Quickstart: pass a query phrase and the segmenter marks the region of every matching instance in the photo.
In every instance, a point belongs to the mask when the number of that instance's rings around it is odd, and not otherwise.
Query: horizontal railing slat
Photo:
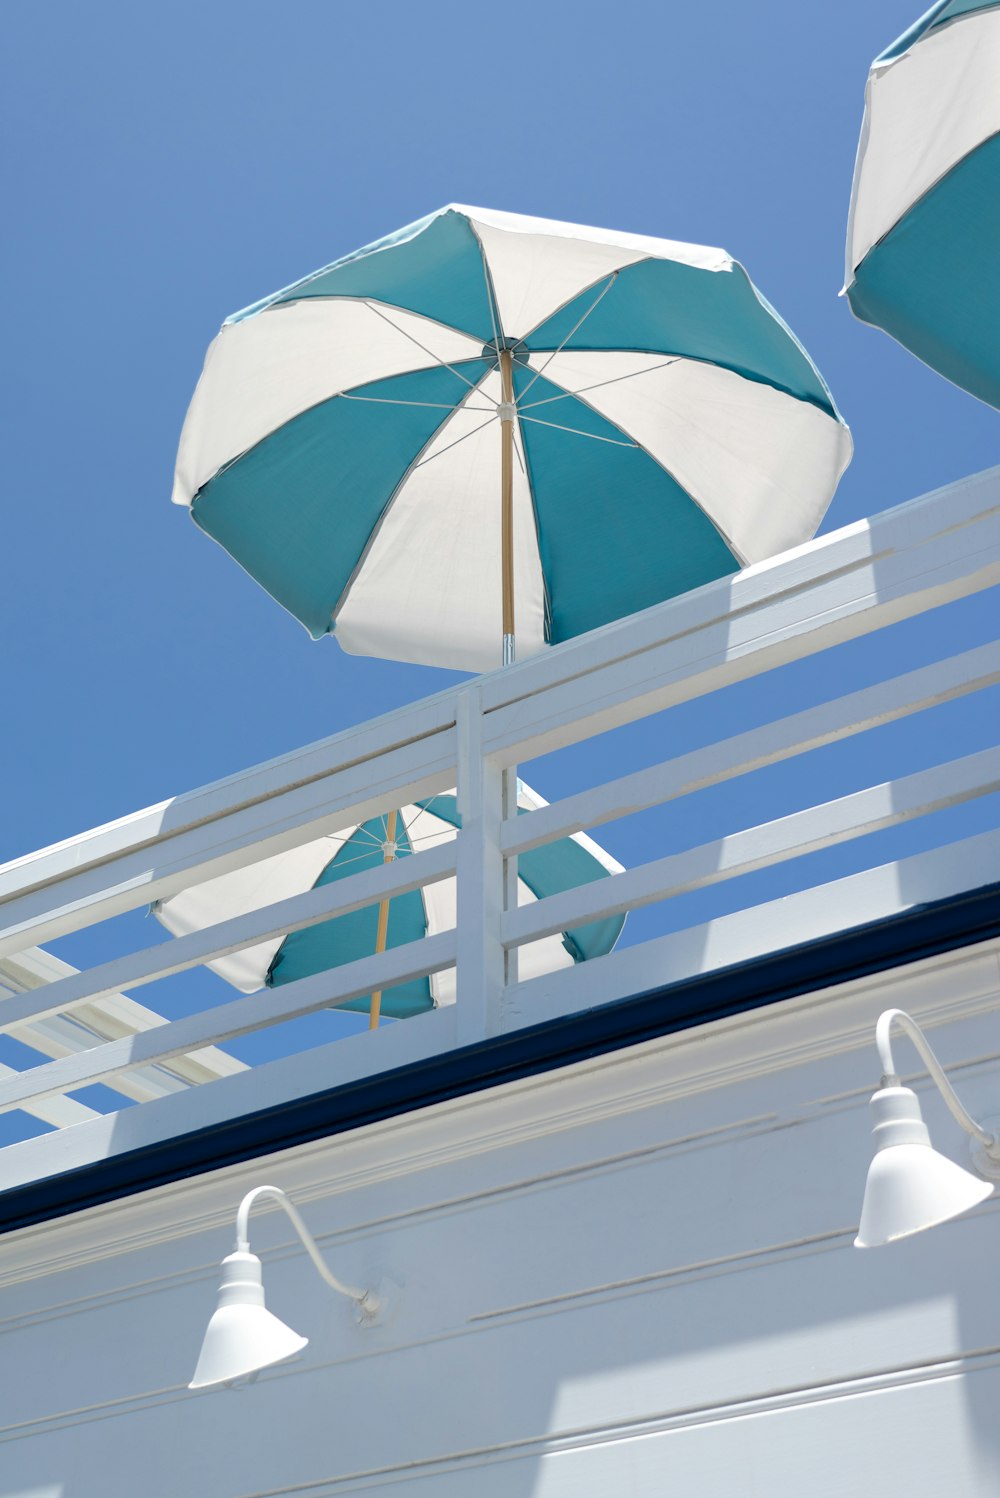
[[[562,645],[546,655],[484,678],[478,689],[485,709],[483,751],[512,761],[569,743],[1000,580],[1000,472],[993,471],[829,537],[783,557]],[[394,793],[429,793],[423,772],[442,790],[442,764],[454,760],[455,692],[276,763],[195,793],[0,869],[0,954],[49,939],[241,865],[252,845],[255,858],[308,839],[317,828],[387,807]]]
[[[445,969],[455,963],[455,932],[447,931],[254,995],[244,997],[176,1021],[38,1066],[0,1083],[0,1112],[22,1105],[26,1102],[66,1092],[90,1083],[106,1082],[130,1067],[163,1061],[206,1045],[217,1045],[246,1033],[295,1018],[363,996],[376,989],[387,990]]]
[[[51,1096],[44,1099],[23,1105],[25,1112],[58,1130],[63,1129],[101,1117],[98,1111],[71,1098],[60,1096]],[[20,1075],[15,1069],[0,1063],[0,1080]]]
[[[890,918],[995,881],[1000,863],[1000,831],[994,830],[775,898],[589,961],[525,980],[504,992],[502,1031],[543,1023],[561,1015],[596,1007],[667,984],[679,984]]]
[[[844,842],[1000,789],[1000,761],[991,750],[855,793],[508,912],[501,912],[502,858],[674,799],[1000,682],[1000,646],[994,643],[820,705],[501,823],[498,786],[500,768],[572,744],[1000,583],[1000,469],[994,469],[866,521],[371,723],[0,867],[0,957],[61,936],[410,802],[457,786],[466,828],[447,844],[0,1001],[0,1030],[84,1011],[87,1004],[266,940],[482,866],[482,888],[465,897],[459,928],[174,1021],[155,1025],[0,1079],[0,1110],[25,1106],[74,1113],[55,1099],[91,1082],[104,1082],[457,964],[466,1006],[448,1033],[461,1045],[488,1033],[516,1012],[522,996],[549,990],[518,986],[513,956],[508,977],[475,989],[486,952],[499,974],[501,950],[544,936]],[[634,975],[642,968],[641,945],[552,980],[553,992],[601,993],[589,970]],[[222,1084],[230,1098],[256,1097],[256,1083],[238,1077]],[[198,1113],[198,1088],[158,1116]],[[405,1047],[406,1031],[391,1035],[389,1053]],[[458,770],[460,720],[467,744]]]
[[[285,900],[134,953],[35,989],[0,1001],[0,1033],[29,1020],[36,1021],[120,991],[152,982],[274,937],[310,927],[326,919],[356,911],[456,874],[456,845],[453,841],[318,887]]]
[[[322,1092],[333,1085],[345,1087],[376,1076],[379,1072],[414,1064],[454,1048],[456,1030],[454,1005],[428,1012],[418,1022],[380,1027],[377,1044],[371,1044],[366,1030],[327,1041],[307,1051],[272,1059],[205,1087],[196,1087],[109,1115],[101,1115],[70,1129],[60,1129],[7,1147],[2,1151],[4,1191],[11,1191],[35,1181],[66,1174],[118,1155],[133,1155],[184,1136],[224,1129],[231,1121],[260,1110],[263,1099],[269,1108]]]
[[[696,890],[901,823],[1000,790],[1000,756],[994,748],[839,798],[767,823],[546,898],[504,914],[500,930],[504,945],[519,944],[661,900]]]
[[[302,844],[317,836],[364,821],[390,807],[433,795],[455,785],[455,734],[449,733],[394,751],[374,762],[350,767],[328,783],[319,780],[150,845],[129,849],[99,865],[53,872],[50,880],[25,892],[12,891],[0,904],[0,956],[22,950],[177,892],[257,860]]]
[[[552,840],[662,804],[990,686],[1000,682],[1000,643],[992,642],[961,654],[819,705],[663,763],[587,789],[505,823],[500,844],[506,857],[519,854]]]
[[[725,616],[751,615],[759,606],[808,590],[841,574],[847,574],[890,555],[923,546],[924,542],[974,525],[995,513],[1000,503],[1000,468],[999,464],[836,530],[714,583],[610,623],[588,634],[586,658],[579,651],[579,638],[518,663],[513,670],[493,672],[481,679],[483,709],[488,715],[509,708],[576,679],[581,673],[626,660],[670,638],[679,638]]]
[[[327,782],[350,768],[372,764],[395,751],[448,734],[455,724],[454,690],[438,694],[279,757],[114,820],[0,865],[0,899],[55,880],[62,874],[75,873],[166,837],[189,831],[315,783]]]
[[[765,568],[770,586],[762,595],[756,568],[650,610],[657,626],[648,645],[625,654],[614,646],[647,638],[655,622],[640,615],[628,622],[632,630],[609,626],[573,644],[585,646],[574,657],[564,645],[563,667],[574,661],[574,675],[553,671],[548,684],[541,679],[542,663],[527,661],[536,690],[485,712],[482,752],[505,764],[542,755],[823,650],[1000,582],[1000,477],[967,520],[938,508],[936,531],[910,543],[900,522],[883,535],[874,521],[860,537],[852,527]],[[484,706],[497,694],[492,680],[483,683]],[[878,552],[880,538],[897,549]]]

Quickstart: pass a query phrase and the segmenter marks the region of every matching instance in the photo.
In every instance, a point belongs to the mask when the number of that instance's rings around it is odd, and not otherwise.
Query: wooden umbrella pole
[[[503,666],[512,665],[515,659],[513,526],[513,437],[516,414],[513,383],[513,356],[511,350],[505,348],[500,354],[501,392],[501,490],[502,588]],[[504,881],[503,904],[506,910],[517,906],[517,857],[504,861]],[[516,769],[509,767],[503,771],[504,816],[516,815]],[[505,978],[508,983],[517,981],[517,948],[511,948],[504,956]]]
[[[386,837],[383,852],[383,861],[386,865],[396,858],[396,847],[395,843],[397,819],[397,812],[394,808],[388,815],[386,823]],[[379,908],[375,951],[377,956],[385,951],[387,934],[389,907],[390,899],[383,899],[380,903]],[[379,1024],[382,990],[372,992],[370,1007],[369,1029],[376,1029]]]
[[[514,659],[514,571],[513,548],[513,434],[515,411],[512,369],[513,357],[509,348],[500,352],[501,396],[500,418],[501,432],[501,513],[503,665],[511,664]]]

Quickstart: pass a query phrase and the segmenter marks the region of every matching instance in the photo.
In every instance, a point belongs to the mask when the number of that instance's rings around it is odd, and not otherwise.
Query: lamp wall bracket
[[[983,1121],[983,1128],[994,1136],[990,1145],[975,1137],[970,1140],[970,1154],[973,1167],[977,1173],[985,1179],[1000,1182],[1000,1116],[992,1116]]]

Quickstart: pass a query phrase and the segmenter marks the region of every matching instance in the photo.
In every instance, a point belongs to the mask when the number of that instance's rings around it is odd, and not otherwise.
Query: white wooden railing
[[[59,1058],[109,1041],[164,1025],[164,1017],[122,994],[114,993],[74,1007],[70,1013],[58,1013],[8,1026],[5,1032],[15,1040],[49,1058]],[[135,1068],[116,1077],[114,1090],[129,1100],[144,1102],[246,1070],[243,1062],[211,1046],[191,1056],[177,1056],[167,1063]],[[71,965],[36,947],[0,960],[0,1001],[53,983],[78,972]],[[101,1112],[90,1105],[64,1095],[51,1095],[27,1100],[24,1111],[58,1128],[98,1118]],[[16,1069],[0,1065],[0,1079],[16,1075]]]
[[[516,951],[523,942],[757,870],[1000,790],[1000,755],[994,748],[950,761],[519,908],[509,898],[518,854],[545,842],[674,800],[1000,682],[1000,644],[994,641],[571,796],[525,816],[504,816],[510,768],[1000,583],[1000,468],[839,531],[774,560],[305,749],[0,867],[0,960],[281,850],[457,785],[463,827],[454,841],[217,925],[0,998],[0,1030],[10,1033],[68,1015],[235,950],[458,874],[457,928],[281,987],[94,1044],[0,1079],[0,1111],[40,1106],[84,1086],[171,1064],[250,1032],[457,965],[458,1003],[419,1018],[230,1075],[173,1071],[202,1084],[3,1150],[5,1187],[17,1184],[440,1052],[738,961],[998,879],[1000,838],[992,832],[722,918],[707,927],[666,935],[544,978],[517,982]]]

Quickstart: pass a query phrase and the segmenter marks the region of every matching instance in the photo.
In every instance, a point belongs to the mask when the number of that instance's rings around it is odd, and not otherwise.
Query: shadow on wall
[[[8,1489],[4,1489],[0,1494],[0,1498],[63,1498],[65,1490],[61,1482],[40,1487]]]
[[[128,1255],[111,1261],[112,1298],[92,1296],[71,1319],[63,1309],[7,1334],[13,1367],[22,1367],[46,1408],[24,1408],[36,1439],[12,1442],[4,1451],[24,1464],[25,1486],[0,1492],[0,1498],[137,1498],[136,1463],[108,1453],[141,1453],[142,1498],[272,1498],[293,1492],[316,1498],[359,1492],[446,1498],[576,1498],[591,1491],[657,1498],[669,1489],[714,1498],[752,1498],[799,1498],[804,1472],[811,1498],[869,1492],[890,1474],[910,1498],[993,1498],[1000,1489],[1000,1303],[989,1294],[1000,1203],[889,1248],[860,1252],[851,1246],[871,1150],[864,1098],[822,1107],[789,1123],[787,1113],[727,1123],[718,1093],[710,1090],[649,1112],[650,1133],[632,1134],[631,1113],[600,1123],[586,1166],[567,1170],[559,1138],[532,1143],[512,1186],[493,1181],[488,1154],[459,1150],[431,1197],[420,1185],[421,1131],[413,1124],[412,1160],[385,1185],[306,1209],[335,1272],[360,1285],[391,1276],[405,1281],[392,1323],[357,1332],[345,1303],[330,1298],[275,1213],[254,1223],[253,1247],[263,1256],[268,1306],[311,1343],[298,1361],[273,1367],[246,1389],[190,1395],[186,1389],[218,1285],[218,1260],[231,1247],[231,1222],[200,1235],[182,1252],[170,1241],[130,1269]],[[934,1141],[951,1146],[945,1118],[929,1098],[926,1115]],[[37,1485],[38,1459],[65,1469],[65,1487]],[[94,1360],[95,1337],[116,1356]],[[773,1076],[766,1086],[777,1102],[784,1084]]]
[[[214,1491],[241,1495],[302,1491],[320,1498],[349,1491],[428,1492],[450,1498],[572,1498],[584,1491],[625,1491],[638,1498],[694,1487],[707,1498],[731,1498],[733,1472],[740,1472],[740,1498],[772,1498],[799,1493],[806,1471],[812,1498],[839,1498],[893,1472],[912,1498],[992,1498],[1000,1488],[1000,1307],[984,1297],[1000,1213],[995,1206],[885,1250],[855,1251],[852,1224],[803,1240],[788,1229],[809,1219],[822,1195],[829,1224],[863,1193],[869,1123],[861,1106],[816,1142],[831,1170],[807,1172],[782,1128],[674,1154],[667,1183],[660,1167],[634,1163],[592,1176],[587,1190],[565,1177],[481,1211],[446,1213],[436,1221],[405,1219],[377,1248],[408,1268],[398,1317],[363,1346],[328,1309],[296,1254],[273,1263],[266,1288],[272,1309],[313,1340],[300,1361],[273,1368],[238,1396],[214,1392],[177,1406],[186,1446],[169,1454],[177,1492],[216,1472],[227,1479]],[[197,1352],[197,1334],[182,1341],[176,1323],[169,1360],[187,1371]]]

